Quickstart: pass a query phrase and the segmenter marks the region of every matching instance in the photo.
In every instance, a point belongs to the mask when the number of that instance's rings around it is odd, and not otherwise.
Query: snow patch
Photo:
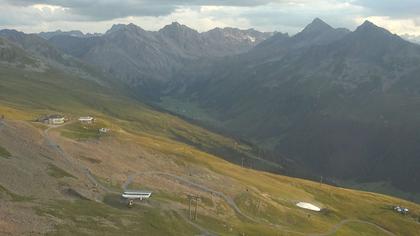
[[[314,211],[319,211],[317,212],[321,211],[321,208],[318,207],[310,203],[304,202],[300,202],[296,204],[297,207],[298,205],[298,207]]]
[[[253,42],[253,44],[256,40],[256,38],[251,36],[247,36],[249,41]]]

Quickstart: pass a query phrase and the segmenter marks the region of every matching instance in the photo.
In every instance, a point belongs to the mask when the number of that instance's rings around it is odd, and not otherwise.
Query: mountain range
[[[65,34],[57,35],[48,39],[50,43],[64,52],[90,64],[100,67],[102,70],[133,88],[139,89],[139,93],[144,93],[150,97],[155,93],[149,90],[155,90],[168,81],[170,75],[197,60],[223,57],[244,52],[271,36],[271,33],[263,33],[252,29],[242,30],[231,28],[216,28],[207,32],[200,33],[184,25],[175,22],[157,31],[147,31],[133,24],[123,25],[115,25],[103,35],[98,37],[82,37]]]
[[[417,191],[418,161],[417,155],[418,119],[418,47],[368,22],[352,32],[345,29],[334,29],[320,19],[316,19],[298,35],[260,33],[253,30],[221,29],[201,33],[175,23],[157,32],[145,31],[134,25],[116,25],[105,34],[85,36],[75,33],[57,32],[51,37],[6,30],[0,32],[0,234],[13,235],[272,235],[415,235],[419,232],[420,205],[409,201],[376,193],[340,188],[332,185],[349,186],[397,195]],[[131,189],[153,192],[150,198],[135,202],[131,209],[121,197],[121,193]],[[63,125],[50,125],[38,121],[50,116],[66,118]],[[80,116],[94,116],[92,125],[79,122]],[[404,215],[395,210],[397,205],[410,210]],[[317,182],[284,176],[280,174],[313,179]],[[312,204],[318,211],[300,208]],[[411,196],[400,195],[411,200],[418,200]],[[197,210],[191,215],[194,204]],[[206,42],[214,46],[202,46]]]

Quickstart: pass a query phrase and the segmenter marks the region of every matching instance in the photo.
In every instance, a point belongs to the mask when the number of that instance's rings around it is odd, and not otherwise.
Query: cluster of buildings
[[[41,122],[45,124],[54,125],[61,125],[68,121],[68,120],[65,116],[58,114],[52,114],[54,115],[49,115],[39,118],[37,121]],[[93,124],[95,121],[94,117],[90,116],[85,116],[83,117],[79,117],[78,120],[80,123],[86,125]],[[101,133],[105,133],[103,134],[110,132],[110,129],[108,128],[101,128],[98,131]]]
[[[38,121],[46,124],[55,125],[59,125],[63,124],[68,120],[65,116],[57,114],[52,114],[54,115],[50,115],[39,118]],[[84,124],[91,124],[95,122],[94,118],[90,116],[85,116],[87,117],[81,117],[77,120],[81,123]]]

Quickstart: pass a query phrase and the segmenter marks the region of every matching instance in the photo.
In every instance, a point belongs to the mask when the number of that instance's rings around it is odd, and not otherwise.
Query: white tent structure
[[[321,208],[314,205],[310,203],[304,202],[300,202],[295,205],[301,208],[313,211],[317,211],[317,212],[321,211]]]
[[[134,200],[140,200],[147,199],[151,197],[152,192],[146,191],[124,191],[121,196],[123,198],[128,200],[128,207],[132,207],[134,204]]]
[[[80,117],[78,120],[82,123],[86,124],[90,124],[94,122],[94,118],[90,116],[85,116],[87,117]]]
[[[130,200],[134,200],[138,199],[141,200],[146,199],[151,197],[152,192],[144,191],[125,191],[122,195],[122,197]]]

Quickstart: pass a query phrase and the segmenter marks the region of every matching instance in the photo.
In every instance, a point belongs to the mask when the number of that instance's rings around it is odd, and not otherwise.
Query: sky
[[[217,27],[235,27],[244,29],[253,28],[262,31],[277,31],[292,34],[297,33],[315,18],[319,17],[334,27],[344,27],[352,30],[366,20],[370,21],[393,32],[401,35],[406,34],[414,36],[420,36],[420,0],[95,0],[0,0],[0,29],[6,28],[15,29],[29,33],[62,30],[80,30],[86,33],[105,32],[114,24],[124,24],[133,23],[147,30],[157,30],[170,23],[176,21],[202,32]]]

